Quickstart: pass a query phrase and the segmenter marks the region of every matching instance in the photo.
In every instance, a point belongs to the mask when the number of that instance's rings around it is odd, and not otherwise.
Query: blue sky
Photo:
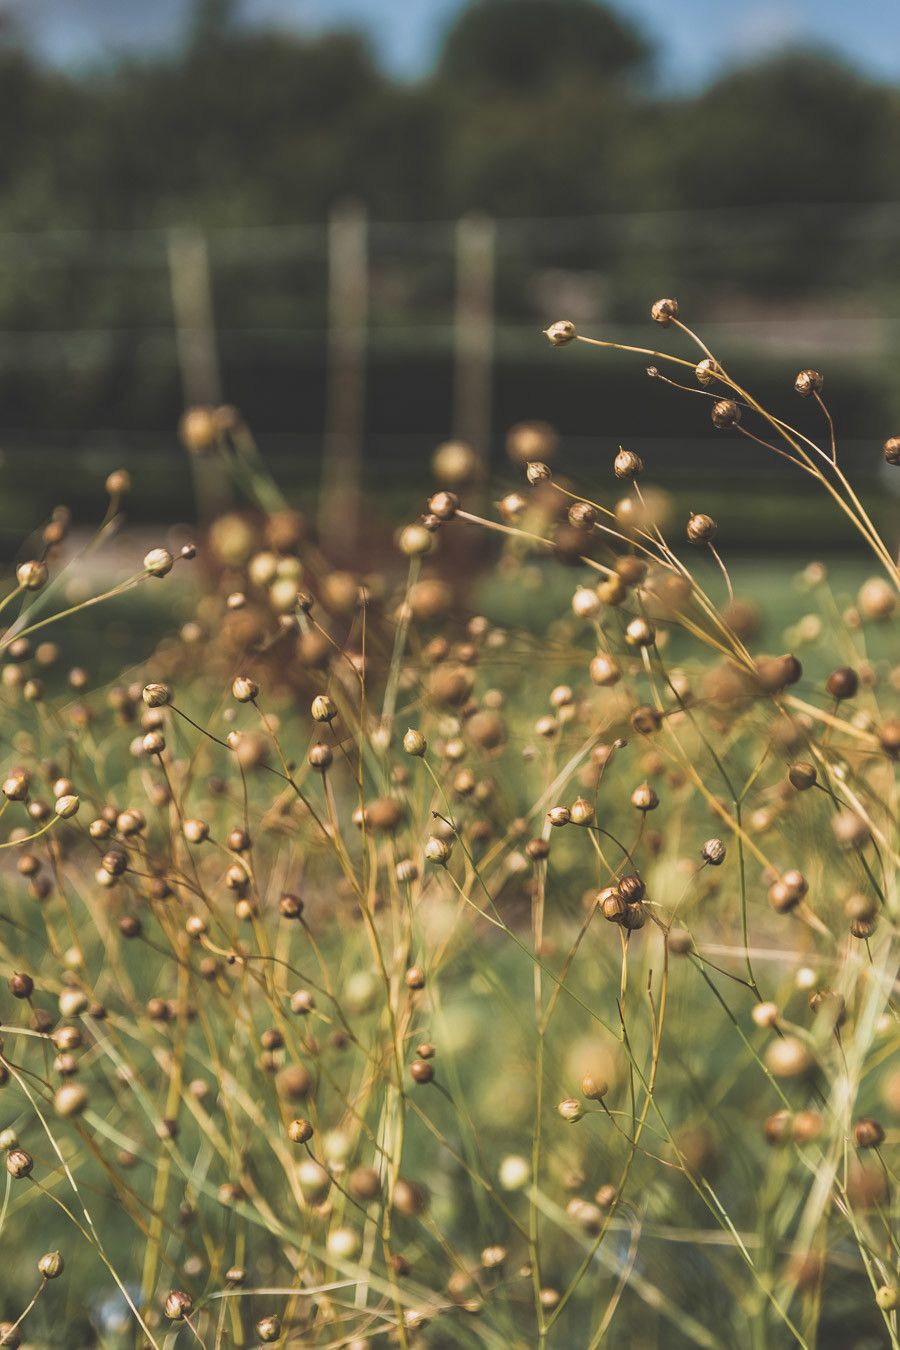
[[[900,0],[867,0],[861,5],[842,0],[620,0],[616,7],[642,25],[660,47],[659,71],[669,85],[691,86],[727,66],[792,42],[831,47],[877,76],[900,83]],[[13,15],[32,43],[49,59],[63,63],[92,63],[118,51],[152,48],[176,42],[190,8],[190,0],[0,0],[0,13]],[[247,22],[266,22],[309,33],[348,23],[366,32],[387,67],[400,74],[414,76],[426,69],[442,31],[460,5],[462,0],[239,0]]]

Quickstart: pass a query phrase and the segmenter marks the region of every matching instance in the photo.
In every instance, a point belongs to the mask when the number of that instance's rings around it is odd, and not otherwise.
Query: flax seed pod
[[[739,424],[741,417],[741,410],[738,404],[732,399],[724,399],[716,402],[712,407],[711,416],[714,426],[720,430],[730,429]]]
[[[803,397],[807,397],[821,393],[824,383],[824,378],[820,372],[810,369],[799,371],[794,382],[795,391]]]
[[[644,472],[644,463],[640,455],[634,452],[620,448],[614,460],[614,473],[617,478],[627,480],[634,480]]]
[[[621,669],[617,662],[609,655],[605,653],[599,653],[591,662],[589,668],[589,674],[592,682],[599,687],[611,687],[621,680]]]
[[[545,335],[552,346],[557,347],[566,345],[578,337],[575,325],[569,321],[561,320],[552,324],[545,331]]]
[[[668,327],[673,319],[677,319],[679,314],[679,308],[677,300],[670,298],[663,298],[654,302],[650,311],[652,320],[664,327]]]
[[[686,530],[688,541],[696,546],[711,542],[717,531],[716,522],[709,515],[701,513],[692,513],[688,520]]]

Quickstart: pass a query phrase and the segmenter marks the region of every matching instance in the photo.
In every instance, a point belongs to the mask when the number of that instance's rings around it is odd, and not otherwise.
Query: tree
[[[438,69],[440,79],[465,87],[480,86],[517,92],[529,97],[541,96],[569,80],[609,81],[641,73],[647,66],[651,49],[636,27],[593,0],[477,0],[461,15],[446,37]]]

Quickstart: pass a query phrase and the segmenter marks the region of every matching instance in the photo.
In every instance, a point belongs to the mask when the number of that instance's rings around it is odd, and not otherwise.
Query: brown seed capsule
[[[623,580],[618,574],[614,573],[597,584],[595,592],[602,603],[614,606],[621,604],[627,596],[628,590]]]
[[[163,578],[171,571],[174,564],[174,560],[170,552],[163,548],[154,548],[146,554],[143,561],[144,569],[148,574],[158,578]]]
[[[233,682],[232,687],[232,694],[236,701],[244,703],[253,701],[259,695],[259,686],[255,681],[246,676],[237,676]]]
[[[878,922],[874,919],[854,919],[850,925],[850,932],[853,937],[859,940],[867,940],[872,936],[876,929]]]
[[[610,687],[618,683],[621,678],[621,670],[617,662],[610,656],[604,653],[600,653],[590,662],[589,671],[591,681],[601,687]]]
[[[872,920],[877,916],[878,906],[874,897],[860,894],[853,894],[847,898],[844,904],[844,911],[847,918],[851,920]]]
[[[549,841],[539,837],[528,841],[525,846],[525,854],[533,861],[543,861],[549,856],[550,850],[550,846]]]
[[[636,873],[622,877],[618,883],[617,889],[627,904],[637,904],[645,897],[645,886],[643,881]]]
[[[324,772],[332,765],[333,759],[333,753],[330,747],[322,743],[311,746],[308,756],[308,760],[310,767],[319,772]]]
[[[280,916],[286,919],[298,919],[302,916],[304,908],[303,900],[297,895],[290,893],[284,893],[280,896],[278,905]]]
[[[61,1253],[57,1251],[50,1251],[41,1256],[38,1262],[38,1270],[43,1279],[51,1280],[59,1277],[63,1272],[65,1263]]]
[[[593,805],[583,797],[579,797],[573,803],[570,809],[570,819],[573,824],[580,826],[585,826],[591,824],[594,819],[595,813]]]
[[[568,509],[568,521],[575,529],[588,530],[592,528],[596,520],[596,511],[586,502],[580,501],[575,503]]]
[[[575,325],[569,321],[562,320],[554,323],[545,331],[545,335],[552,346],[557,347],[568,344],[577,337],[577,331]]]
[[[822,374],[816,370],[808,369],[799,371],[794,382],[795,391],[803,397],[808,397],[821,392],[824,382]]]
[[[82,1085],[72,1082],[67,1082],[59,1087],[54,1096],[54,1108],[57,1114],[63,1117],[70,1117],[82,1114],[88,1103],[88,1093]]]
[[[646,911],[643,904],[628,904],[621,920],[621,926],[629,930],[637,930],[643,927],[646,921]]]
[[[638,786],[631,795],[631,805],[641,812],[648,812],[657,808],[659,804],[659,798],[655,790],[649,784],[645,783]]]
[[[859,1148],[866,1149],[878,1147],[885,1140],[885,1132],[882,1126],[875,1120],[871,1118],[861,1118],[854,1126],[854,1139]]]
[[[710,865],[715,866],[721,865],[725,858],[726,854],[726,848],[722,840],[717,838],[713,838],[706,841],[702,847],[701,851],[701,855],[704,861]]]
[[[798,682],[802,675],[802,665],[792,653],[773,658],[762,657],[756,664],[756,676],[760,687],[766,694],[777,694],[787,687]]]
[[[662,714],[654,706],[644,704],[634,709],[630,716],[630,723],[633,729],[643,735],[652,735],[658,731],[662,723]]]
[[[309,1141],[312,1137],[314,1132],[311,1124],[308,1120],[301,1118],[296,1118],[291,1121],[288,1126],[288,1136],[292,1143],[303,1144]]]
[[[695,377],[700,385],[707,385],[720,376],[721,370],[717,362],[711,358],[704,358],[695,366]]]
[[[171,701],[172,695],[171,689],[167,685],[160,683],[149,683],[142,691],[142,700],[148,708],[157,708],[168,705]]]
[[[425,988],[425,974],[421,967],[417,966],[412,966],[406,971],[405,982],[409,989],[415,991]]]
[[[849,699],[854,698],[858,690],[859,679],[856,671],[848,667],[841,667],[834,670],[829,676],[826,682],[826,690],[837,700]]]
[[[894,760],[900,759],[900,718],[891,718],[884,722],[878,731],[879,744],[889,759]]]
[[[629,554],[617,558],[614,565],[616,574],[626,586],[631,587],[641,585],[647,575],[648,565],[644,560]]]
[[[410,1075],[417,1084],[424,1085],[431,1083],[434,1077],[434,1070],[433,1066],[428,1060],[416,1059],[410,1065]]]
[[[14,1147],[9,1150],[6,1157],[6,1165],[9,1175],[14,1179],[22,1179],[28,1176],[33,1168],[33,1160],[30,1154],[20,1148]]]
[[[788,1109],[781,1109],[767,1117],[763,1125],[763,1129],[766,1140],[771,1146],[779,1146],[789,1143],[793,1136],[793,1115]]]
[[[608,887],[601,891],[597,898],[604,917],[610,922],[620,923],[627,908],[626,902],[616,887]]]
[[[34,989],[34,983],[31,977],[24,973],[18,972],[14,972],[9,981],[9,988],[14,997],[23,1000],[30,998]]]
[[[45,562],[34,560],[21,563],[16,569],[16,575],[19,586],[24,589],[33,590],[41,589],[48,581],[48,570]]]
[[[381,1193],[381,1181],[377,1170],[372,1167],[359,1167],[352,1171],[348,1179],[350,1192],[358,1199],[364,1201],[371,1201]]]
[[[584,1075],[581,1081],[581,1093],[587,1100],[601,1100],[609,1090],[609,1085],[607,1081],[589,1073]]]
[[[679,308],[677,300],[670,298],[663,298],[654,302],[650,311],[652,320],[665,327],[669,326],[672,320],[678,318]]]
[[[813,1141],[822,1134],[824,1127],[824,1121],[819,1112],[812,1110],[803,1110],[794,1115],[793,1126],[793,1138],[800,1144]]]
[[[714,426],[718,429],[731,429],[741,421],[741,410],[738,404],[732,399],[724,399],[716,402],[712,407],[711,416]]]
[[[183,833],[188,842],[194,844],[199,844],[205,842],[209,837],[209,826],[205,821],[195,818],[191,818],[184,821],[183,826]]]
[[[167,1293],[164,1304],[164,1309],[166,1317],[174,1321],[183,1319],[192,1313],[194,1304],[191,1296],[183,1291],[172,1290]]]
[[[276,1087],[279,1097],[287,1101],[301,1101],[308,1098],[313,1089],[313,1080],[308,1070],[302,1064],[291,1064],[282,1069],[276,1080]]]
[[[435,517],[442,522],[451,520],[455,515],[459,507],[459,498],[455,493],[448,491],[439,491],[430,497],[427,504],[428,514]]]
[[[765,1055],[766,1064],[772,1073],[779,1077],[799,1077],[809,1072],[813,1065],[813,1059],[806,1045],[795,1036],[784,1036],[773,1041],[769,1046]]]
[[[709,515],[701,513],[692,513],[689,517],[686,529],[687,537],[690,543],[697,545],[708,543],[713,539],[717,531],[717,524]]]
[[[585,1113],[584,1108],[581,1103],[577,1098],[566,1098],[558,1104],[557,1109],[559,1115],[568,1123],[576,1123],[582,1119]]]
[[[620,448],[614,460],[614,473],[617,478],[627,480],[632,480],[640,476],[644,470],[644,463],[640,455],[634,452]]]
[[[814,765],[805,761],[798,761],[791,765],[788,773],[789,781],[797,791],[806,791],[813,787],[817,780],[817,771]]]
[[[630,646],[642,648],[651,646],[656,641],[656,632],[654,626],[642,617],[636,617],[627,624],[625,631],[625,641]]]
[[[887,463],[894,466],[900,465],[900,436],[892,436],[885,441],[883,448],[884,457]]]

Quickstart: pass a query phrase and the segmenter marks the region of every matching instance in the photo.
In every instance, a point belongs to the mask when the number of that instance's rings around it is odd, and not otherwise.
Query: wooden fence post
[[[197,226],[171,227],[167,233],[167,249],[171,296],[175,326],[176,348],[185,408],[200,405],[218,405],[222,400],[222,387],[213,310],[211,275],[207,242],[203,231]],[[216,465],[192,454],[190,460],[198,513],[201,518],[209,518],[228,504],[231,496]]]
[[[351,552],[355,544],[359,528],[362,455],[365,424],[366,369],[369,293],[368,231],[365,210],[359,203],[346,203],[332,210],[328,232],[328,354],[326,422],[319,519],[323,538],[329,536],[340,543],[341,552]]]

